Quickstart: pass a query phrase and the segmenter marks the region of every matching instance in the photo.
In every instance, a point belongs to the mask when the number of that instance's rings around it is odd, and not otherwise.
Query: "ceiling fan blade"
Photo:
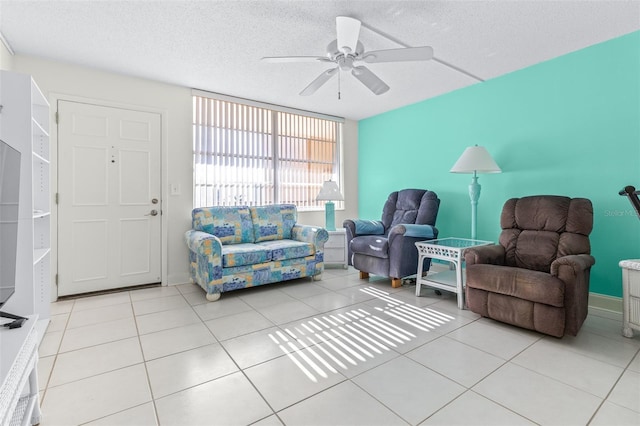
[[[364,54],[362,60],[367,63],[391,62],[402,61],[423,61],[433,59],[433,48],[429,46],[424,46],[422,47],[416,47],[382,50],[366,52]]]
[[[336,67],[325,71],[321,74],[314,80],[304,89],[300,93],[301,96],[308,96],[314,93],[337,73],[340,68]]]
[[[389,90],[389,86],[367,68],[363,66],[357,66],[352,69],[352,75],[355,77],[374,93],[375,95],[379,95],[384,93]]]
[[[357,46],[361,24],[359,20],[353,18],[340,16],[336,17],[337,39],[337,48],[344,53],[355,52]]]
[[[329,58],[325,57],[313,56],[283,56],[281,57],[264,57],[260,59],[263,61],[273,63],[278,63],[299,62],[332,62]]]

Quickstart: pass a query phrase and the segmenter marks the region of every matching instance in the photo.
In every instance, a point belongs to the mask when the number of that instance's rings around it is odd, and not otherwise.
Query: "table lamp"
[[[335,231],[335,207],[333,200],[341,201],[344,199],[336,182],[330,180],[324,182],[322,187],[316,198],[317,201],[326,201],[325,206],[325,215],[326,229],[330,231]]]
[[[476,145],[471,147],[466,148],[460,157],[449,172],[456,173],[473,173],[473,177],[469,187],[469,194],[471,201],[471,238],[476,240],[477,214],[477,205],[480,194],[481,186],[477,181],[477,173],[501,173],[502,171],[485,148],[481,146]]]

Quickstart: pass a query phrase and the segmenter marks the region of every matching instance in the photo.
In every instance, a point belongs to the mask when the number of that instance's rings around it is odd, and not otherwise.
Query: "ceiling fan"
[[[262,60],[270,62],[310,62],[333,63],[335,67],[324,71],[305,88],[300,93],[303,97],[314,93],[341,70],[349,72],[377,96],[389,91],[389,86],[360,62],[369,63],[419,61],[429,60],[433,58],[433,48],[429,46],[400,48],[374,51],[365,51],[363,44],[358,40],[361,26],[361,22],[353,18],[340,16],[336,18],[337,38],[328,44],[326,56],[301,56],[263,57]]]

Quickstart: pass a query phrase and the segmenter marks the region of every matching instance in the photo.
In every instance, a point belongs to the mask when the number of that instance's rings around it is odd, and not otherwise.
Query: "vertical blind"
[[[293,203],[300,209],[321,208],[324,202],[314,200],[324,181],[330,179],[340,182],[339,161],[341,122],[337,121],[204,96],[193,95],[194,198],[194,207],[234,205],[262,205],[276,203]]]

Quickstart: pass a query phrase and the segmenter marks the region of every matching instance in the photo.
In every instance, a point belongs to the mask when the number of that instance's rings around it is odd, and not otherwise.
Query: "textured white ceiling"
[[[165,82],[358,120],[474,84],[479,81],[456,69],[486,80],[640,29],[640,0],[609,0],[383,1],[282,1],[146,0],[56,1],[0,0],[0,31],[17,54],[32,55]],[[303,55],[324,55],[327,43],[335,39],[335,16],[357,17],[364,24],[359,38],[368,50],[427,45],[434,47],[435,61],[420,62],[367,64],[391,88],[386,94],[375,96],[349,74],[341,73],[341,100],[337,96],[339,79],[333,79],[309,98],[297,94],[329,66],[321,63],[296,63],[276,64],[259,61],[264,56]]]

